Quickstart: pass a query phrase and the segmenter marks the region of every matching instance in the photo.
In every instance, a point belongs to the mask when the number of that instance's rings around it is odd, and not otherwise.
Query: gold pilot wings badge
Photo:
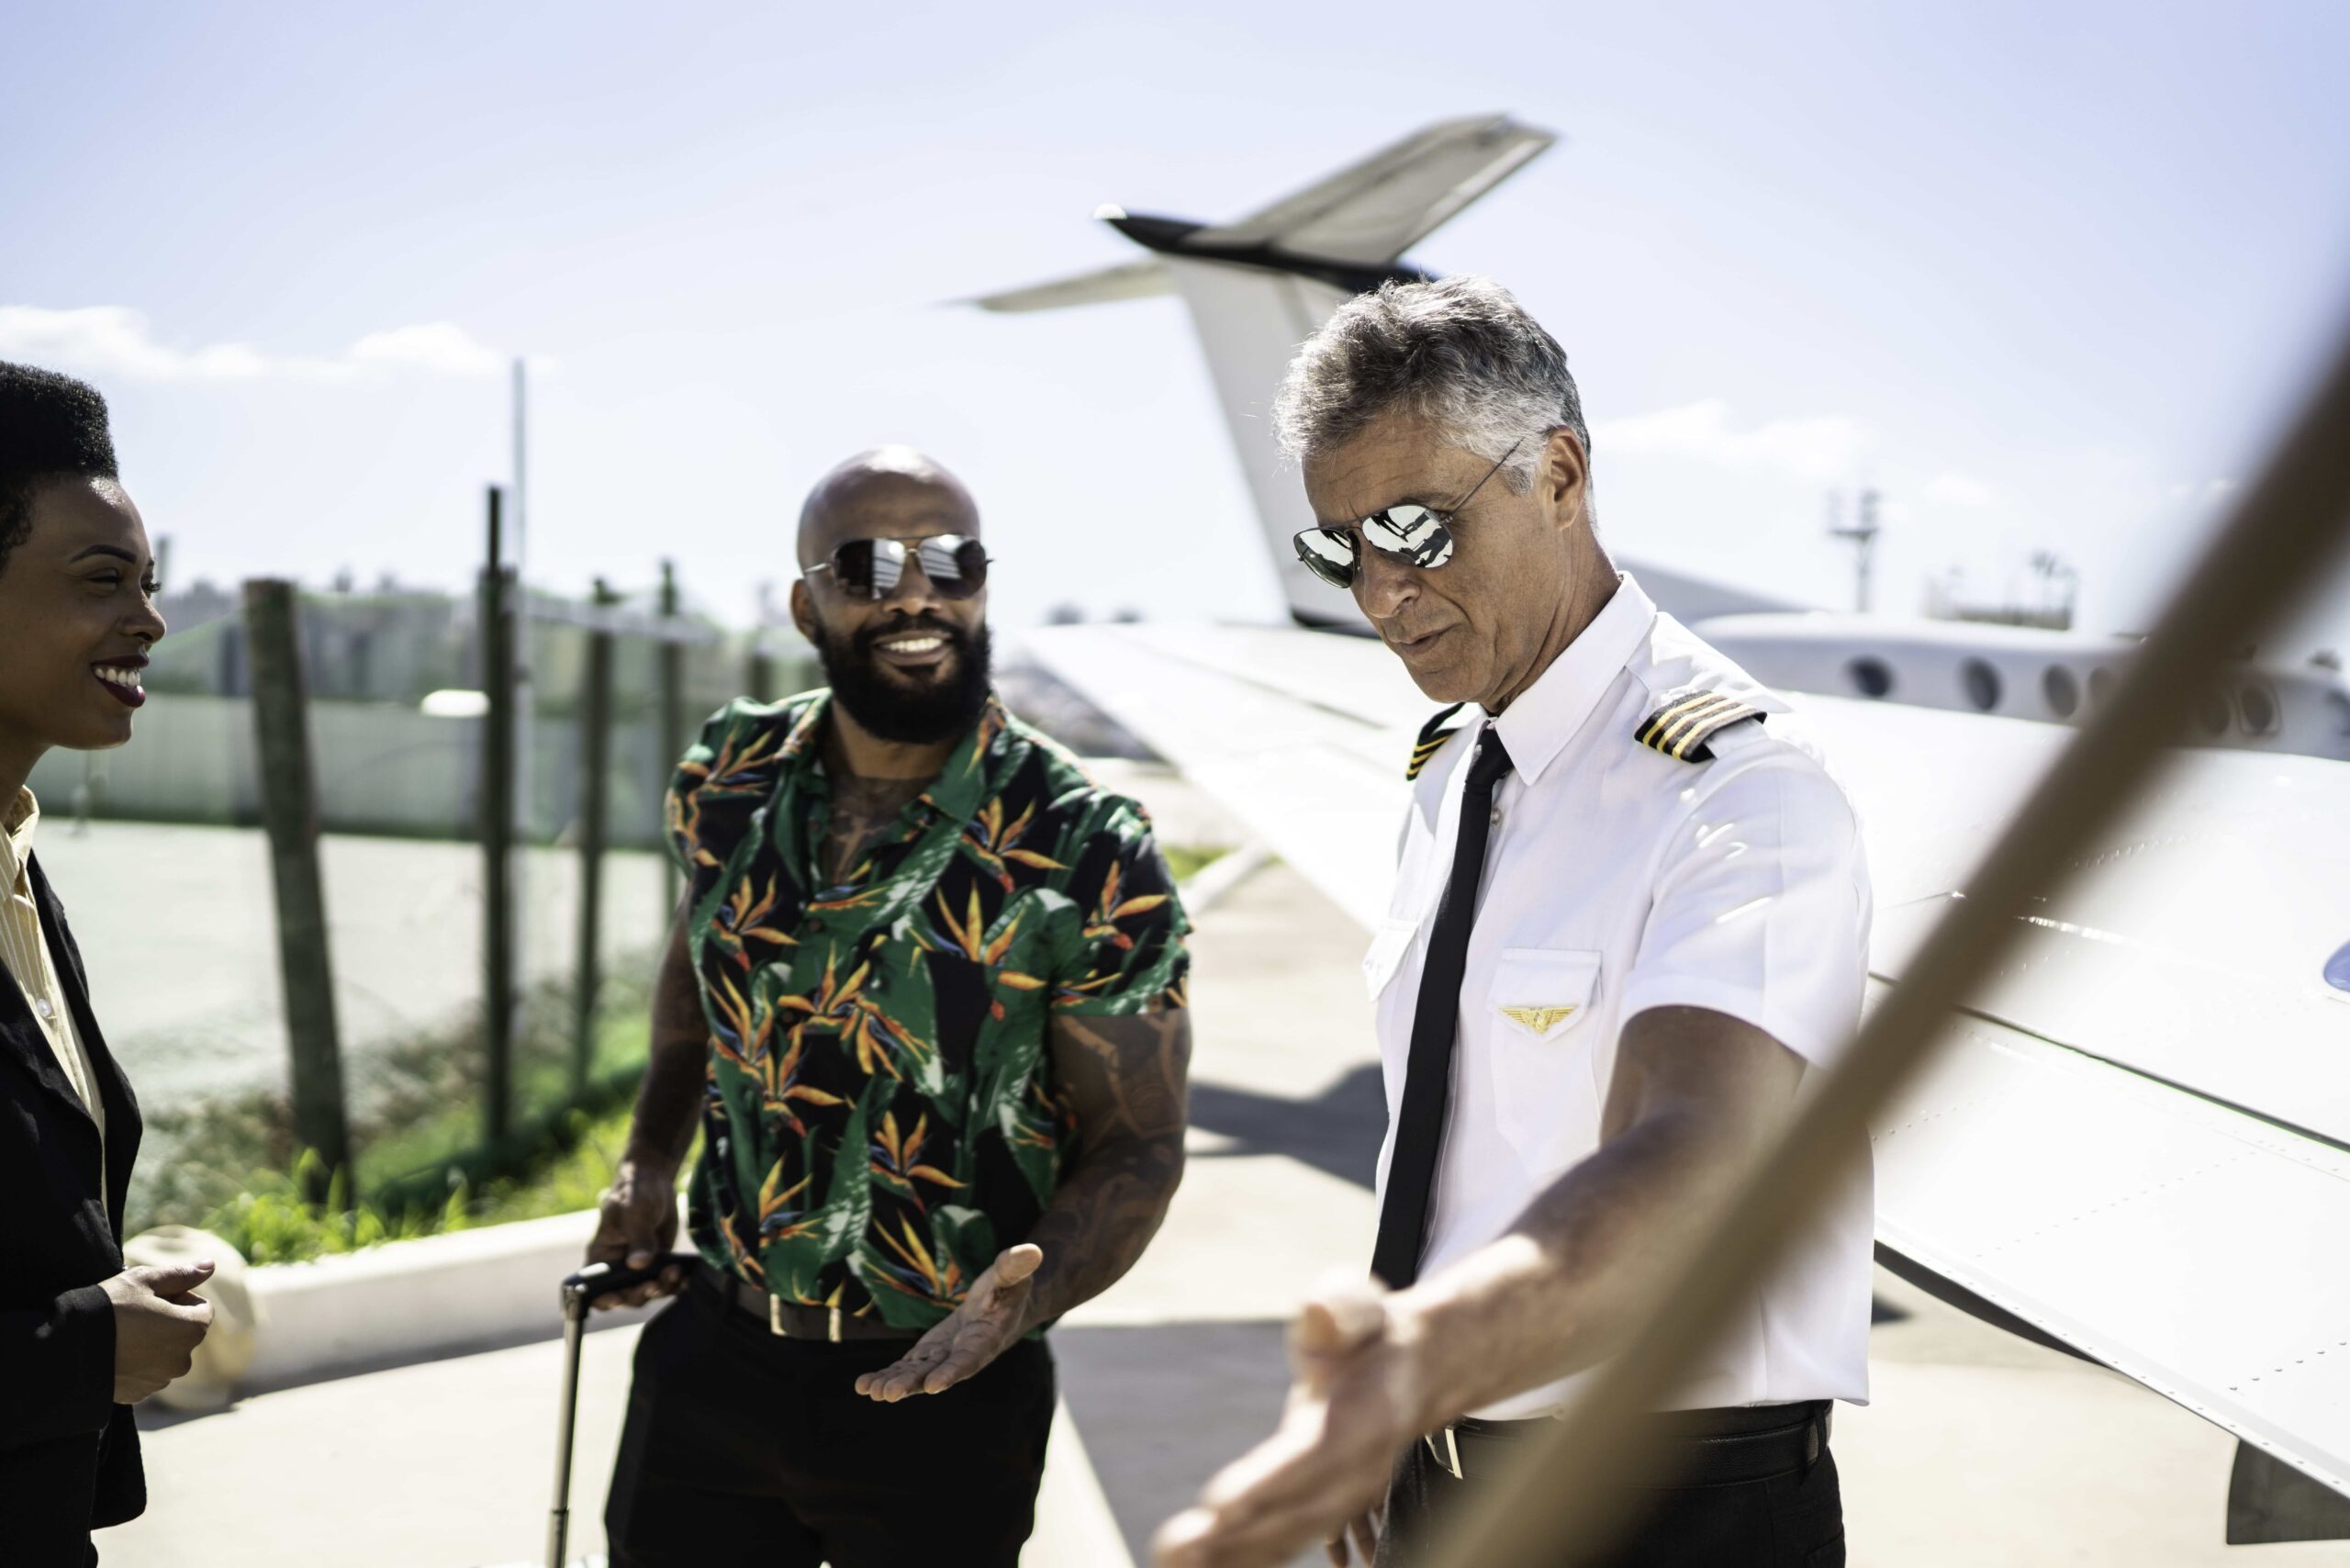
[[[1532,1030],[1538,1036],[1546,1035],[1578,1010],[1574,1005],[1552,1006],[1512,1006],[1500,1009],[1505,1015]]]
[[[1708,738],[1735,722],[1764,717],[1765,710],[1723,692],[1687,689],[1669,693],[1635,731],[1636,741],[1680,761],[1701,762],[1712,759]]]

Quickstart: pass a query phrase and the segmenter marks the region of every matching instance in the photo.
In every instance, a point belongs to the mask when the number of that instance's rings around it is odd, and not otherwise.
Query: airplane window
[[[1971,657],[1962,666],[1962,680],[1968,699],[1978,711],[1988,711],[1997,707],[2002,692],[2002,685],[1997,670],[1985,660]]]
[[[2226,734],[2230,723],[2231,711],[2224,693],[2215,690],[2207,690],[2198,698],[2196,711],[2197,720],[2207,734],[2216,737]]]
[[[2327,960],[2322,972],[2326,983],[2338,990],[2350,993],[2350,944],[2345,944]]]
[[[2093,668],[2087,679],[2087,693],[2092,703],[2101,706],[2109,699],[2114,678],[2109,669],[2100,666]]]
[[[1892,690],[1894,683],[1892,670],[1882,660],[1866,655],[1852,659],[1847,666],[1847,673],[1853,685],[1863,695],[1872,698],[1885,698]]]
[[[2079,706],[2078,686],[2070,669],[2062,666],[2050,666],[2043,675],[2043,693],[2050,709],[2060,718],[2070,718]]]
[[[2264,682],[2247,682],[2238,689],[2237,700],[2247,731],[2255,736],[2275,734],[2278,727],[2277,704],[2273,692]]]

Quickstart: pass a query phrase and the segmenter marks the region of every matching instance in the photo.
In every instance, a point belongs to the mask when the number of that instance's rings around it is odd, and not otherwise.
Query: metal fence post
[[[658,745],[660,749],[661,778],[665,785],[685,748],[683,705],[685,644],[673,635],[680,605],[673,560],[662,560],[659,610],[664,637],[656,645]],[[664,882],[662,930],[667,928],[682,893],[682,886],[674,865],[668,865]],[[666,839],[666,825],[658,821],[662,800],[655,796],[656,834]]]
[[[502,490],[494,485],[487,489],[487,562],[482,577],[479,636],[482,689],[487,700],[482,730],[480,833],[484,854],[484,1139],[490,1147],[504,1142],[510,1126],[511,1058],[515,997],[511,871],[511,847],[515,776],[513,753],[515,677],[510,586],[502,556]]]
[[[570,1085],[575,1100],[584,1092],[593,1060],[600,979],[599,926],[602,859],[606,848],[613,676],[614,635],[600,626],[588,633],[580,717],[579,906],[575,980],[576,992]],[[600,577],[595,581],[594,602],[600,610],[617,603],[619,598]]]
[[[329,937],[319,850],[319,813],[308,738],[296,587],[286,580],[248,580],[243,588],[262,791],[262,812],[271,851],[296,1135],[303,1146],[316,1151],[323,1165],[308,1181],[308,1201],[324,1202],[334,1170],[351,1171],[351,1154],[341,1069]],[[354,1195],[355,1182],[345,1180],[346,1199]]]

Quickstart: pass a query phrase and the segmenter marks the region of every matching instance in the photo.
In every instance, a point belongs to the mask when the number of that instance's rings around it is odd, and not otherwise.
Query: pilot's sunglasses
[[[1425,569],[1439,568],[1450,560],[1454,550],[1453,519],[1513,455],[1525,440],[1522,436],[1454,507],[1442,510],[1414,503],[1399,504],[1371,514],[1351,527],[1317,527],[1302,530],[1293,536],[1298,559],[1321,579],[1345,590],[1352,588],[1360,563],[1358,536],[1385,555],[1409,566]]]
[[[912,554],[934,591],[946,599],[969,599],[985,586],[989,558],[979,541],[956,534],[940,534],[913,541],[911,552],[908,542],[893,538],[849,540],[836,547],[828,558],[808,568],[810,574],[830,570],[844,594],[880,600],[894,595],[903,578],[908,554]]]

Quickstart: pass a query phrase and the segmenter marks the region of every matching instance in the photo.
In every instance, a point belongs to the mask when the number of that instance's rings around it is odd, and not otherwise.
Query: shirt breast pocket
[[[1562,1170],[1595,1148],[1599,1119],[1598,1073],[1594,1056],[1599,1033],[1587,1023],[1599,998],[1603,955],[1595,950],[1514,948],[1503,951],[1488,986],[1486,1030],[1493,1093],[1500,1131],[1531,1170]]]
[[[1368,996],[1375,1002],[1393,980],[1412,942],[1419,923],[1415,920],[1391,918],[1381,923],[1361,964]]]

